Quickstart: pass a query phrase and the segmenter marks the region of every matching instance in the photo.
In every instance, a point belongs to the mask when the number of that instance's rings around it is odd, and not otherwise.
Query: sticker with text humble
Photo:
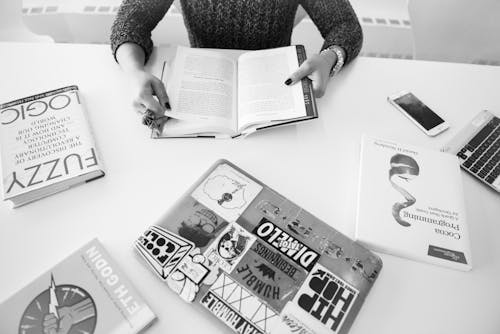
[[[233,330],[239,333],[257,334],[270,333],[272,329],[280,320],[279,315],[276,313],[257,297],[253,295],[241,285],[224,273],[221,274],[200,302],[205,307],[213,314]]]
[[[258,194],[262,190],[262,186],[226,164],[221,164],[214,169],[210,174],[192,193],[192,197],[229,222],[235,222]]]
[[[359,291],[318,263],[317,263],[294,298],[294,302],[300,310],[304,311],[315,319],[328,329],[327,333],[338,333],[358,295]]]
[[[192,243],[158,226],[152,226],[141,235],[136,241],[135,245],[140,254],[152,267],[163,280],[166,280],[169,275],[194,246]]]
[[[226,227],[226,228],[204,253],[205,257],[209,260],[211,266],[218,267],[228,273],[230,273],[239,262],[251,246],[256,239],[253,235],[236,223],[232,223]]]
[[[286,257],[281,255],[279,252],[257,240],[231,273],[231,277],[235,279],[244,286],[249,291],[260,298],[275,310],[279,312],[285,306],[286,302],[291,300],[298,291],[300,286],[306,277],[306,272],[301,268],[297,268],[292,264],[285,260]]]
[[[318,260],[321,255],[284,231],[266,218],[263,218],[258,225],[254,228],[253,233],[283,254],[292,261],[306,270],[310,271]]]

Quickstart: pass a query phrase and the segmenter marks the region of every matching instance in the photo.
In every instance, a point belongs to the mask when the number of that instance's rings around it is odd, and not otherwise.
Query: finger
[[[314,96],[317,98],[321,98],[324,94],[326,89],[326,82],[322,80],[313,80],[312,83]]]
[[[311,75],[312,85],[314,96],[317,98],[321,98],[325,93],[328,82],[328,78],[325,78],[318,70]]]
[[[145,113],[147,109],[144,105],[137,100],[135,101],[134,101],[132,105],[133,105],[133,109],[140,114],[145,114]]]
[[[156,114],[159,116],[163,115],[163,112],[164,108],[160,104],[152,95],[148,94],[143,94],[143,95],[139,97],[139,102],[146,107],[146,109],[152,110]]]
[[[313,72],[313,68],[310,64],[310,63],[306,61],[300,66],[298,70],[293,73],[292,74],[285,82],[286,85],[290,85],[295,83],[299,81],[303,78],[309,75]]]
[[[163,82],[158,79],[154,79],[152,83],[152,86],[154,93],[158,98],[161,105],[168,109],[170,109],[169,99],[164,85]]]
[[[44,326],[49,326],[57,324],[57,319],[53,316],[51,317],[45,317],[43,322]]]

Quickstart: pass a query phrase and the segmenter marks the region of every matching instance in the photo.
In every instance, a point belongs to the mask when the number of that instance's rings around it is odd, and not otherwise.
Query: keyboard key
[[[488,176],[485,180],[488,184],[492,184],[495,180],[495,178],[490,176]]]
[[[468,161],[466,161],[462,164],[464,167],[469,168],[472,164],[473,162],[466,160]]]
[[[490,121],[489,123],[480,130],[472,140],[470,140],[467,146],[468,148],[472,148],[472,151],[482,143],[494,129],[496,126]]]

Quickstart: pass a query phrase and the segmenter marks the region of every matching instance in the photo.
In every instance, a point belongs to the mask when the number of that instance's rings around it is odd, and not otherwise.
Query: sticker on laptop
[[[298,308],[314,318],[317,323],[321,323],[323,327],[329,329],[327,333],[338,333],[358,295],[359,291],[317,262],[313,269],[309,274],[293,301],[298,307]]]
[[[302,283],[306,277],[306,273],[303,269],[299,269],[285,260],[285,256],[265,245],[257,240],[231,273],[231,277],[235,279],[249,291],[253,294],[260,298],[276,311],[281,311],[287,302],[292,300]]]
[[[272,330],[280,320],[279,315],[257,297],[252,294],[236,281],[224,273],[222,273],[210,288],[200,302],[206,308],[219,319],[237,333],[245,333],[258,334],[271,333]]]
[[[230,273],[239,262],[257,238],[236,223],[231,223],[209,247],[204,254],[209,261],[211,266],[218,267],[227,273]]]
[[[226,164],[221,164],[214,169],[210,174],[192,193],[192,197],[229,222],[235,222],[259,193],[262,189],[262,186]]]
[[[202,284],[213,284],[217,277],[218,269],[214,272],[208,268],[208,261],[200,252],[199,248],[195,248],[189,255],[184,257],[179,263],[173,272],[168,277],[166,281],[168,286],[187,302],[193,302]]]
[[[191,242],[165,229],[158,226],[152,226],[141,235],[135,243],[135,246],[139,253],[150,265],[163,280],[166,280],[168,276],[180,262],[189,252],[194,246]]]
[[[320,254],[314,250],[292,236],[266,218],[262,218],[259,224],[254,228],[253,233],[259,237],[269,245],[277,250],[298,265],[310,272],[315,263],[319,260]]]

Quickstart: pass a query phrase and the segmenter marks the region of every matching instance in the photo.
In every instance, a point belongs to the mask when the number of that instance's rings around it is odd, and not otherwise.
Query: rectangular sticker
[[[164,280],[166,280],[168,276],[181,261],[189,252],[193,248],[193,244],[186,240],[158,226],[152,226],[141,235],[135,243],[135,246],[139,253],[153,268],[160,277]]]
[[[465,254],[463,252],[455,251],[440,247],[431,245],[429,245],[428,250],[428,255],[430,256],[437,257],[442,259],[460,263],[467,264],[467,262],[465,258]]]
[[[273,329],[273,334],[321,334],[328,330],[325,328],[313,318],[303,311],[296,305],[290,302],[288,302],[282,311],[280,315],[281,321]]]
[[[261,185],[253,181],[233,168],[226,164],[221,164],[214,169],[210,175],[192,192],[192,197],[229,222],[235,222],[259,193],[262,189]]]
[[[348,313],[355,301],[359,291],[318,263],[317,263],[296,295],[293,302],[302,310],[322,324],[326,328],[328,328],[330,333],[338,333]]]
[[[225,273],[230,273],[248,250],[256,239],[253,235],[236,223],[232,223],[227,227],[209,247],[205,252],[204,255],[210,262],[212,266],[220,267]]]
[[[279,251],[292,261],[306,270],[310,271],[319,259],[320,255],[314,250],[310,248],[287,233],[266,218],[262,218],[258,226],[254,228],[253,233],[259,237],[271,246]]]
[[[279,315],[270,308],[257,297],[253,295],[237,282],[224,273],[221,274],[204,297],[201,300],[201,304],[227,325],[238,333],[270,333],[272,329],[280,320]]]
[[[250,250],[244,256],[232,272],[230,276],[235,279],[240,283],[249,291],[263,300],[276,311],[280,312],[288,301],[291,301],[299,289],[306,277],[306,273],[302,268],[298,269],[286,261],[284,257],[279,252],[274,251],[258,241],[256,241]],[[272,263],[265,259],[269,259]]]
[[[196,249],[192,253],[182,259],[173,272],[171,272],[166,281],[168,286],[182,298],[187,302],[193,302],[195,299],[200,289],[201,284],[210,273],[210,271],[203,263],[204,257],[197,253],[200,249]]]

